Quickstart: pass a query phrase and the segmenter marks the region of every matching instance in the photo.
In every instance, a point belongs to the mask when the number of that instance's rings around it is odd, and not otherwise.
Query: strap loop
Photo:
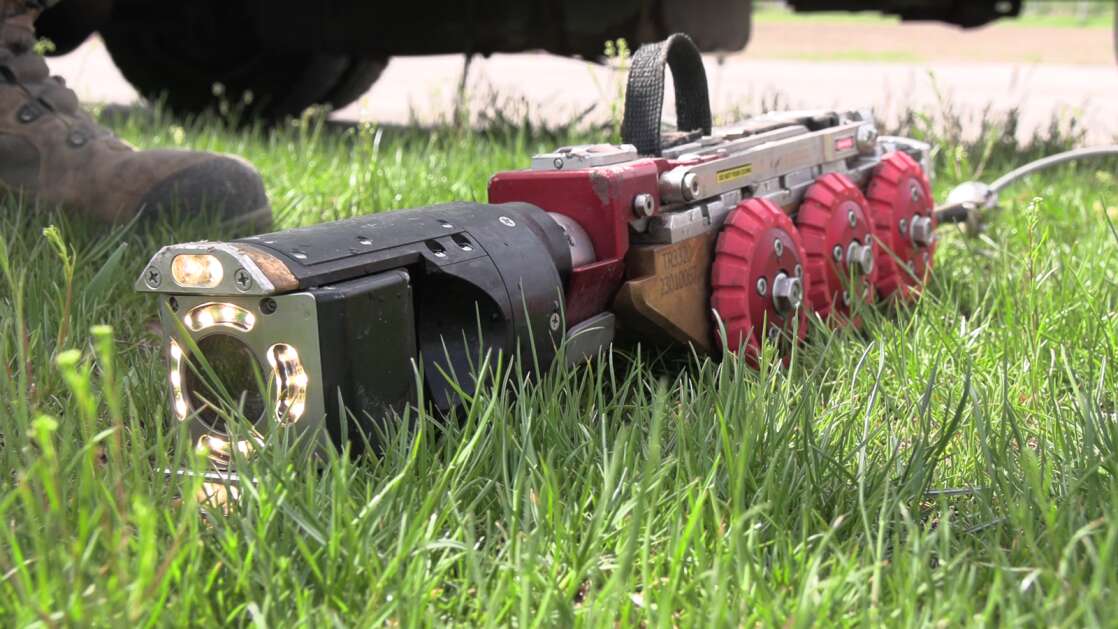
[[[678,130],[683,133],[698,131],[708,135],[711,131],[712,121],[707,80],[700,52],[692,40],[685,34],[677,33],[660,42],[641,46],[633,56],[627,84],[625,109],[622,127],[622,138],[625,143],[635,145],[640,154],[658,156],[665,147],[661,131],[661,121],[664,99],[665,65],[671,68],[675,87]]]

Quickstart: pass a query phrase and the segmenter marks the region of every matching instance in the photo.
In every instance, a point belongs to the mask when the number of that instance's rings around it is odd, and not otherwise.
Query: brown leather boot
[[[44,59],[34,52],[34,21],[44,5],[40,0],[0,0],[0,190],[25,195],[43,204],[62,206],[110,222],[126,221],[141,212],[148,217],[163,212],[207,212],[259,230],[271,224],[271,213],[260,175],[242,158],[207,153],[169,150],[138,151],[113,136],[111,132],[97,125],[80,107],[75,93],[58,77],[51,77]]]

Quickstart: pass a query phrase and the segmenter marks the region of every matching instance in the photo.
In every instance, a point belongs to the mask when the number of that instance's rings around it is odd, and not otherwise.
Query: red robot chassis
[[[534,157],[531,170],[498,173],[489,184],[490,202],[526,201],[547,210],[565,231],[574,261],[566,293],[566,321],[571,328],[615,313],[619,326],[646,339],[666,338],[711,352],[721,342],[720,319],[729,347],[755,357],[764,340],[804,338],[809,309],[832,321],[858,323],[855,306],[886,298],[911,299],[930,271],[936,243],[928,145],[908,139],[879,137],[869,113],[823,111],[776,113],[749,119],[666,149],[657,156],[641,156],[633,145],[594,145],[569,147]]]

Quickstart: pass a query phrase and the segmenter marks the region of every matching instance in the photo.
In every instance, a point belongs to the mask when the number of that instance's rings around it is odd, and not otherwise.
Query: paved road
[[[1089,131],[1090,142],[1110,142],[1118,138],[1118,70],[1113,63],[1109,32],[1099,29],[1078,33],[1073,29],[1057,29],[1041,34],[1022,27],[1000,27],[1001,47],[990,44],[991,38],[937,26],[922,26],[887,31],[895,42],[914,36],[921,42],[913,61],[871,62],[850,59],[882,53],[880,47],[862,50],[860,42],[880,41],[884,36],[859,33],[845,36],[828,26],[832,41],[792,48],[799,60],[781,52],[789,37],[772,28],[761,31],[747,53],[707,61],[715,110],[723,119],[735,112],[753,112],[775,103],[787,107],[870,107],[892,120],[908,108],[941,113],[945,101],[963,115],[968,133],[976,134],[987,108],[997,112],[1020,108],[1022,138],[1047,127],[1052,119],[1075,120]],[[469,104],[474,112],[495,103],[512,112],[546,122],[564,121],[588,111],[585,119],[599,121],[609,118],[608,103],[623,87],[623,77],[611,68],[536,53],[479,58],[468,67]],[[395,58],[377,84],[361,101],[335,114],[340,119],[395,123],[444,121],[452,112],[465,64],[461,55]],[[63,75],[87,102],[134,103],[138,96],[114,68],[100,41],[92,40],[74,53],[51,61],[54,72]],[[964,55],[982,62],[959,60],[962,44],[980,40],[985,44]],[[955,52],[929,60],[938,45]],[[810,42],[800,31],[797,40]],[[1026,51],[1023,41],[1037,47]],[[1068,48],[1078,38],[1081,46]]]

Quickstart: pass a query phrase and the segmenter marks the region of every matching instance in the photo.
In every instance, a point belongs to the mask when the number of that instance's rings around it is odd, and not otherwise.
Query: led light
[[[306,409],[307,388],[309,380],[295,348],[285,344],[272,345],[267,354],[267,359],[274,372],[276,393],[276,420],[282,424],[291,424],[297,422],[303,415]]]
[[[184,324],[191,330],[196,332],[216,326],[228,327],[244,332],[251,331],[255,325],[255,316],[250,312],[242,307],[226,303],[206,303],[193,308],[183,319]]]
[[[245,458],[253,455],[259,447],[263,445],[263,438],[254,432],[250,439],[232,441],[215,435],[202,435],[197,442],[197,448],[202,451],[212,460],[218,463],[227,464],[232,459],[234,450]]]
[[[223,278],[223,268],[219,260],[215,256],[207,254],[183,254],[175,257],[171,264],[172,276],[176,284],[184,288],[215,288],[220,284]]]
[[[180,421],[185,420],[189,413],[189,407],[185,399],[182,388],[182,375],[181,371],[183,354],[181,348],[176,341],[171,339],[169,352],[171,357],[170,374],[170,381],[172,386],[173,408]]]
[[[240,440],[232,442],[226,439],[213,435],[204,435],[199,438],[198,446],[207,450],[212,454],[216,454],[226,457],[230,456],[234,448],[235,450],[244,456],[251,455],[255,450],[255,444],[248,440]]]

